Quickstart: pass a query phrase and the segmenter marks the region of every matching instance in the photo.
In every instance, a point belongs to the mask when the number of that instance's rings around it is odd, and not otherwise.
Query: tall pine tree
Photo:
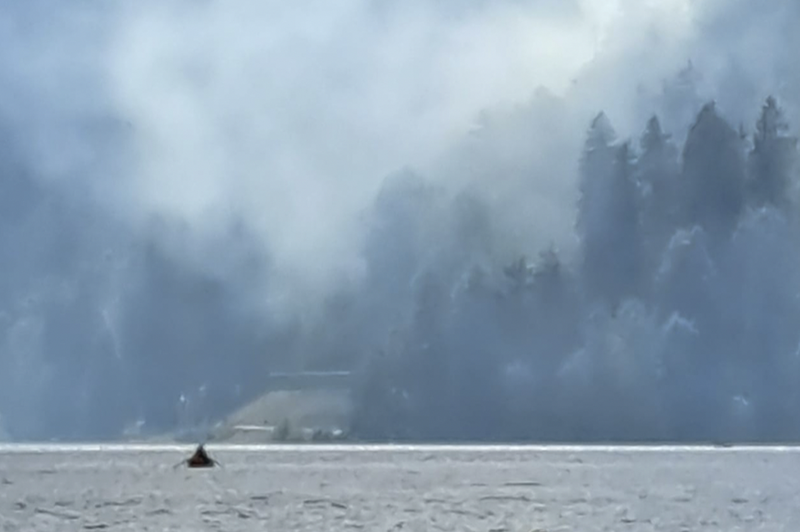
[[[654,116],[648,121],[646,129],[640,140],[641,153],[635,165],[635,176],[640,188],[641,213],[644,265],[648,277],[652,277],[659,266],[661,256],[669,240],[678,228],[677,191],[679,168],[677,148],[671,140],[670,136],[662,130],[659,119]]]
[[[684,224],[689,226],[698,225],[704,228],[714,242],[727,238],[736,227],[744,205],[745,185],[745,169],[742,138],[718,113],[713,102],[703,107],[689,133],[683,150],[683,176],[681,183],[682,216]]]
[[[773,97],[769,97],[762,108],[762,113],[756,125],[756,131],[753,137],[753,147],[749,154],[748,166],[749,174],[749,197],[754,206],[772,205],[784,209],[788,208],[790,201],[789,191],[792,175],[798,162],[797,139],[788,135],[789,128],[782,111]]]
[[[602,112],[592,123],[589,131],[581,164],[579,212],[577,228],[581,243],[582,256],[581,271],[582,279],[588,295],[593,299],[615,305],[623,298],[637,293],[641,276],[641,243],[637,202],[637,192],[633,174],[633,157],[628,142],[616,147],[613,142],[616,134],[605,116]]]

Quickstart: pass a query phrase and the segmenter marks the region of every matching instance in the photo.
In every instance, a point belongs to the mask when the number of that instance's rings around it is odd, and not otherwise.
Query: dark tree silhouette
[[[714,240],[729,237],[737,225],[744,206],[745,188],[744,146],[740,135],[718,114],[714,102],[704,105],[690,131],[683,152],[683,172],[681,183],[682,220],[684,225],[701,225]]]
[[[788,135],[789,127],[777,102],[773,97],[769,97],[764,105],[753,136],[753,147],[749,154],[749,190],[752,203],[756,206],[772,205],[788,211],[792,200],[790,193],[791,181],[798,162],[797,139]]]
[[[640,186],[641,204],[640,210],[643,245],[643,257],[646,275],[651,278],[660,264],[661,252],[679,226],[678,180],[680,171],[677,148],[671,140],[669,135],[663,131],[659,119],[654,116],[649,120],[645,131],[640,140],[641,154],[635,164],[635,177]]]
[[[639,293],[642,271],[642,256],[637,189],[633,174],[633,157],[628,142],[616,147],[612,143],[615,136],[612,128],[605,115],[601,114],[593,121],[588,134],[581,163],[580,198],[577,227],[582,247],[582,267],[581,274],[587,295],[615,306],[625,297]]]

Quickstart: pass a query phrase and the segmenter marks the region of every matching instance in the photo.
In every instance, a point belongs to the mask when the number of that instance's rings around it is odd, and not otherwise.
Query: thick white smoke
[[[166,250],[181,260],[249,288],[228,262],[235,262],[223,244],[232,223],[242,223],[253,235],[270,268],[269,288],[253,287],[247,297],[265,300],[281,316],[314,309],[345,282],[360,282],[364,273],[364,212],[371,208],[385,177],[407,166],[453,194],[470,188],[489,208],[494,224],[493,247],[500,263],[517,253],[534,254],[553,241],[568,257],[574,245],[578,160],[587,125],[603,109],[622,138],[639,134],[649,115],[658,111],[666,130],[680,140],[702,104],[713,98],[733,124],[753,124],[765,95],[778,97],[791,123],[800,123],[800,74],[793,51],[800,47],[795,29],[800,9],[792,0],[756,3],[745,0],[568,0],[465,0],[460,2],[357,0],[322,1],[188,0],[64,4],[50,0],[36,0],[0,6],[0,164],[19,161],[43,188],[54,187],[99,206],[132,235],[151,235],[153,217],[181,221],[185,232],[161,240]],[[683,74],[692,84],[674,83]]]
[[[94,5],[88,2],[67,10],[52,2],[35,2],[28,8],[7,7],[4,64],[11,69],[13,97],[1,101],[45,175],[64,175],[100,194],[118,210],[136,218],[163,212],[186,219],[198,234],[214,233],[232,212],[257,229],[292,288],[312,296],[358,268],[359,213],[370,203],[384,175],[406,165],[425,171],[473,128],[482,110],[525,105],[539,87],[569,101],[569,113],[556,119],[570,122],[555,131],[564,135],[541,158],[532,191],[557,188],[547,203],[565,218],[548,218],[541,239],[564,238],[555,227],[568,225],[573,197],[559,160],[575,160],[576,140],[590,115],[604,108],[622,134],[635,133],[664,83],[690,60],[708,77],[708,97],[721,96],[750,111],[768,88],[782,91],[794,79],[776,80],[790,65],[776,21],[785,21],[796,11],[786,2],[753,8],[750,2],[626,1],[521,1],[436,3],[419,0],[398,5],[370,0],[266,2],[245,0]],[[125,145],[99,165],[96,131],[76,124],[105,116],[125,122]],[[752,90],[719,87],[720,78],[738,72],[736,84]],[[528,126],[540,139],[554,133],[545,121]]]
[[[213,231],[218,217],[233,211],[257,228],[293,291],[318,295],[345,274],[358,270],[359,214],[371,201],[384,175],[406,165],[424,168],[469,131],[482,108],[525,101],[540,84],[560,93],[594,53],[595,14],[534,3],[503,2],[462,7],[415,1],[399,5],[361,0],[337,2],[208,2],[138,3],[121,10],[111,22],[117,28],[105,58],[108,94],[117,112],[131,124],[136,156],[135,169],[120,186],[120,202],[135,202],[134,212],[168,212],[186,218],[198,232]]]

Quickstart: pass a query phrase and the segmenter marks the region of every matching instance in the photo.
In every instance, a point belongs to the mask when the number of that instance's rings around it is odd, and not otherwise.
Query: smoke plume
[[[293,2],[146,0],[132,4],[37,0],[0,6],[0,250],[5,274],[0,282],[0,423],[11,439],[113,438],[139,419],[152,431],[175,428],[187,403],[201,404],[216,418],[260,392],[269,369],[344,368],[358,371],[356,431],[365,436],[424,438],[664,439],[794,437],[795,318],[797,173],[793,126],[800,123],[800,71],[795,67],[800,9],[795,2],[580,0],[467,0],[456,2],[357,0]]]

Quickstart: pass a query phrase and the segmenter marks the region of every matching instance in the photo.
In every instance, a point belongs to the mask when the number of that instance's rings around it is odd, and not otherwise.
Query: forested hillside
[[[580,164],[580,196],[575,227],[579,250],[573,261],[565,262],[556,249],[543,249],[540,255],[497,267],[491,257],[491,220],[476,197],[463,196],[446,201],[421,179],[406,175],[388,181],[376,206],[374,238],[382,243],[380,256],[370,255],[372,290],[410,286],[411,312],[383,325],[387,340],[368,360],[356,428],[361,436],[381,438],[492,440],[521,439],[573,441],[755,439],[793,439],[800,436],[800,327],[800,262],[797,194],[799,150],[776,100],[768,98],[750,135],[731,126],[711,102],[701,108],[683,143],[676,143],[653,116],[637,140],[618,139],[610,121],[602,112],[590,123]],[[404,306],[397,295],[380,299],[385,307],[366,314],[383,317]]]
[[[177,428],[205,427],[253,401],[271,386],[270,372],[353,371],[353,435],[360,438],[433,440],[676,440],[800,438],[800,285],[798,162],[800,5],[796,0],[745,1],[531,0],[365,0],[289,2],[28,0],[0,5],[0,440],[101,440],[169,433]]]

